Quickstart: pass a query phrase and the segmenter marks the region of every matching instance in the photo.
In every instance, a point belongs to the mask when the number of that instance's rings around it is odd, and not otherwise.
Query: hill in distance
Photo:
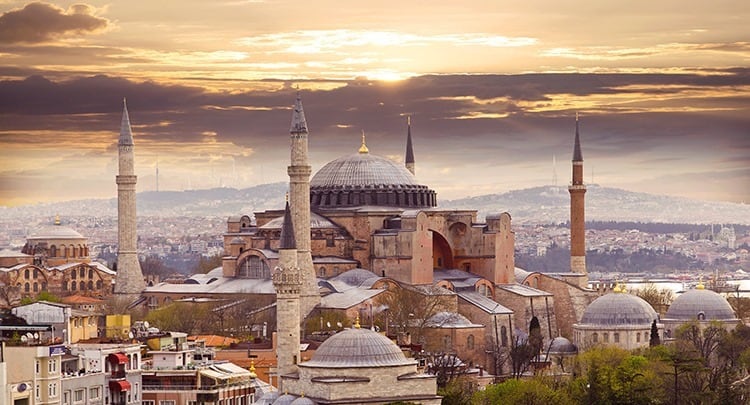
[[[726,202],[704,201],[675,197],[633,192],[589,184],[586,195],[586,219],[592,221],[620,221],[701,224],[750,224],[750,205]],[[288,186],[284,181],[241,189],[225,188],[179,191],[142,192],[137,194],[138,215],[166,217],[184,216],[207,217],[225,217],[272,209],[282,209]],[[569,218],[569,194],[566,186],[542,186],[454,200],[439,201],[440,209],[477,209],[480,220],[489,213],[509,212],[515,223],[541,224],[566,222]],[[93,199],[10,207],[0,207],[0,214],[5,218],[28,218],[51,217],[57,214],[64,216],[79,216],[83,213],[93,216],[112,217],[117,215],[116,198],[106,199]]]

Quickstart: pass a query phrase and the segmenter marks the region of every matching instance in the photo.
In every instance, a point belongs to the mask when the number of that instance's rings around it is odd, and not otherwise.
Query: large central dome
[[[436,207],[436,193],[424,185],[418,184],[412,174],[403,166],[383,157],[371,154],[364,149],[358,153],[335,159],[324,166],[312,177],[310,185],[311,199],[311,207],[316,208],[332,208],[343,207],[370,206],[408,207]]]

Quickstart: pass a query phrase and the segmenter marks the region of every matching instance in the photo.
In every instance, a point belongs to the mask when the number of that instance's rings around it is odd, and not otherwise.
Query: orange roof
[[[66,304],[100,304],[104,303],[104,300],[98,299],[93,297],[78,295],[71,295],[73,296],[62,297],[62,302]]]
[[[194,336],[189,336],[188,339],[194,341],[201,340],[205,341],[205,345],[208,347],[224,346],[228,346],[233,343],[238,343],[239,341],[238,339],[216,335],[196,335]]]

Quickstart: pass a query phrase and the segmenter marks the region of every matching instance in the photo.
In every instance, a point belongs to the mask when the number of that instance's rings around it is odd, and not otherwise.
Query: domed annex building
[[[311,404],[357,403],[384,404],[401,401],[428,405],[441,403],[441,397],[436,395],[436,377],[418,372],[416,360],[406,358],[398,345],[386,337],[368,329],[360,328],[356,322],[354,328],[344,330],[334,335],[321,344],[310,361],[298,363],[298,373],[281,376],[281,385],[286,394],[297,403],[303,396]],[[285,396],[281,395],[273,404],[282,403]]]
[[[657,328],[661,340],[663,336],[663,324],[659,323],[658,314],[644,299],[627,293],[620,286],[616,286],[613,292],[602,296],[593,301],[586,309],[579,323],[573,325],[574,335],[576,346],[581,350],[600,345],[609,345],[631,350],[648,346],[653,321],[657,320]]]
[[[673,338],[675,333],[679,327],[688,322],[697,322],[701,327],[705,327],[712,323],[717,322],[728,330],[733,330],[740,322],[728,301],[721,295],[713,291],[705,289],[702,283],[695,288],[687,291],[680,295],[673,301],[662,320],[665,330],[664,335],[668,340]]]
[[[100,298],[110,295],[115,272],[100,263],[91,261],[89,254],[88,239],[76,231],[62,224],[58,216],[53,225],[42,226],[30,232],[26,243],[20,252],[4,250],[0,253],[0,272],[5,274],[8,285],[15,287],[9,290],[9,299],[14,302],[26,297],[32,298],[41,292],[46,291],[58,296],[80,295]],[[11,306],[13,302],[0,302],[0,306]]]

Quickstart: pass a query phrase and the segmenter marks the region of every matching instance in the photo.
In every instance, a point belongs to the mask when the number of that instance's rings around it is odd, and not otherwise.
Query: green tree
[[[658,313],[663,315],[666,311],[666,310],[674,299],[674,292],[670,289],[658,289],[654,283],[648,283],[642,288],[635,290],[635,295],[643,299],[651,305]]]
[[[389,322],[393,325],[402,333],[411,333],[412,342],[419,342],[428,321],[434,315],[448,309],[447,299],[450,295],[450,291],[435,285],[425,287],[417,286],[401,285],[400,288],[393,288],[380,295],[377,304],[387,308]]]
[[[657,346],[661,344],[661,342],[658,331],[656,320],[653,320],[651,327],[649,345],[651,347]]]
[[[175,331],[184,332],[188,334],[199,333],[205,330],[205,325],[212,315],[208,305],[200,303],[175,302],[161,308],[149,312],[145,319],[152,325],[164,331]]]
[[[495,384],[488,386],[485,390],[476,392],[473,397],[471,403],[475,405],[513,404],[528,405],[546,404],[549,405],[566,405],[575,403],[564,390],[556,390],[552,388],[542,379],[538,377],[533,379],[511,379],[499,384]]]
[[[222,255],[214,255],[216,256],[207,257],[201,256],[197,264],[193,269],[192,274],[204,274],[222,265]]]

